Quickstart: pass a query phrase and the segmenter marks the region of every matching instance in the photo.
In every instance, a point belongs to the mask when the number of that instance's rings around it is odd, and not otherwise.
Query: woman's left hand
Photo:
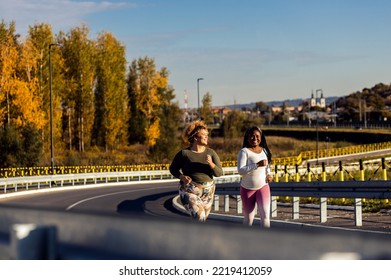
[[[267,175],[266,178],[267,182],[269,183],[273,181],[273,177],[271,175]]]
[[[215,165],[214,163],[211,155],[207,155],[206,157],[206,161],[212,169],[216,166]]]

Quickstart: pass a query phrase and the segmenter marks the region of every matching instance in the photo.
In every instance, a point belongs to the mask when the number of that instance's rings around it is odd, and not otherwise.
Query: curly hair
[[[188,145],[193,143],[194,142],[194,138],[200,130],[204,129],[206,130],[208,129],[206,123],[202,120],[196,120],[187,125],[187,126],[183,133],[182,137],[182,141],[184,145]]]

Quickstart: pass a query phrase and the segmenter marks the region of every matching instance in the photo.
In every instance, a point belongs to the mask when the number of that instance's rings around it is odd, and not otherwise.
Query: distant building
[[[315,100],[317,99],[315,98],[313,93],[311,94],[310,105],[312,107],[316,107],[325,108],[326,106],[326,100],[323,95],[323,94],[322,92],[319,100]]]

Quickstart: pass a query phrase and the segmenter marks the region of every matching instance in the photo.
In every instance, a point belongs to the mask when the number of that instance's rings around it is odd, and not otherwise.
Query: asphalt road
[[[164,216],[178,216],[169,211],[164,208],[165,201],[176,194],[176,189],[175,184],[171,183],[148,184],[144,183],[121,186],[93,187],[78,188],[68,187],[52,189],[56,191],[40,192],[27,191],[25,195],[14,196],[0,199],[0,204],[4,205],[23,206],[44,209],[50,209],[64,211],[70,211],[111,215],[145,215],[150,214]],[[150,209],[145,209],[149,205]]]
[[[25,195],[20,195],[3,198],[0,197],[0,205],[4,205],[42,209],[93,214],[100,215],[110,215],[141,218],[150,217],[175,221],[180,220],[190,220],[189,216],[174,208],[172,204],[172,200],[177,194],[177,184],[172,182],[154,183],[137,182],[137,184],[122,186],[93,187],[77,188],[69,187],[54,189],[56,191],[40,192],[27,191]],[[227,224],[238,223],[236,221],[216,219],[212,219],[207,223],[214,224]]]
[[[22,195],[0,199],[0,206],[12,206],[61,211],[85,213],[99,215],[143,219],[149,218],[153,221],[183,222],[196,230],[200,230],[199,226],[192,221],[189,216],[173,208],[171,201],[177,194],[177,184],[172,182],[154,183],[142,183],[137,183],[124,186],[88,187],[76,189],[72,187],[46,192],[32,192],[28,195]],[[391,259],[391,239],[390,235],[373,232],[345,231],[328,227],[308,227],[301,224],[283,221],[273,221],[271,229],[262,231],[255,225],[251,228],[241,226],[241,219],[237,216],[223,216],[211,215],[204,225],[200,225],[210,232],[210,236],[215,236],[214,231],[220,236],[219,242],[225,242],[225,233],[235,234],[237,242],[242,241],[240,231],[245,236],[250,235],[255,241],[257,234],[262,241],[269,240],[262,246],[266,249],[263,254],[264,258],[280,259],[313,258],[312,252],[316,252],[317,257],[330,250],[344,252],[342,259],[350,252],[355,252],[353,258],[378,259],[382,258]],[[234,250],[234,243],[229,246]]]
[[[173,199],[177,194],[177,186],[175,182],[163,182],[157,183],[141,182],[137,182],[132,184],[119,186],[95,187],[85,187],[77,188],[71,187],[55,188],[48,192],[42,191],[28,191],[19,193],[20,195],[3,198],[0,195],[0,205],[16,206],[49,210],[54,210],[95,214],[111,215],[129,217],[151,217],[168,219],[173,221],[180,220],[191,220],[191,218],[181,210],[173,206]],[[297,227],[304,228],[303,224],[314,224],[322,227],[321,223],[316,223],[319,218],[319,210],[302,209],[301,213],[311,212],[305,215],[301,215],[301,219],[296,223],[293,221],[285,222],[289,219],[291,208],[286,209],[279,207],[279,213],[278,217],[272,220],[272,227]],[[236,214],[234,203],[233,202],[229,213],[225,213],[221,210],[216,213],[212,213],[206,223],[219,224],[241,224],[241,215]],[[330,219],[326,226],[329,228],[336,227],[343,228],[344,224],[336,222],[337,213],[331,213],[335,219]],[[350,220],[348,223],[350,229],[360,230],[360,228],[354,228],[354,223]],[[365,226],[361,229],[368,231]],[[390,215],[383,215],[387,218]],[[387,229],[387,234],[391,234]],[[389,220],[387,226],[391,223]],[[343,217],[345,221],[347,217]]]

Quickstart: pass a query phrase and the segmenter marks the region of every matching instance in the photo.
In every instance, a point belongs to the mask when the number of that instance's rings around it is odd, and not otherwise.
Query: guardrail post
[[[327,198],[325,197],[320,197],[320,222],[323,223],[327,222]],[[325,164],[326,163],[322,162],[322,181],[326,181],[326,178],[325,173],[326,175],[325,168]]]
[[[340,181],[344,181],[344,176],[342,164],[342,161],[339,161],[339,177]]]
[[[296,164],[295,167],[295,181],[298,182],[300,181],[300,176],[298,164]]]
[[[321,178],[322,176],[322,181],[326,181],[327,174],[326,171],[325,164],[326,163],[322,162],[322,171]]]
[[[292,197],[292,218],[295,219],[299,219],[299,207],[300,197]],[[300,178],[296,176],[295,179],[298,183]],[[296,172],[298,172],[297,169],[298,168],[296,165]]]
[[[355,225],[359,227],[360,226],[362,226],[362,199],[360,198],[355,198],[355,206],[354,204],[355,212]]]
[[[285,165],[284,170],[285,183],[286,182],[290,181],[289,180],[289,175],[287,169],[287,165]]]
[[[358,226],[362,226],[362,199],[360,198],[354,198],[355,202],[354,206],[355,212],[355,225]],[[360,180],[363,181],[365,180],[364,172],[363,167],[363,162],[360,158],[359,162],[360,166]]]
[[[363,164],[363,163],[362,159],[359,160],[360,176],[360,180],[364,181],[365,179]]]
[[[214,211],[219,211],[219,195],[215,195],[214,198]]]
[[[277,217],[277,197],[275,196],[271,196],[271,217]],[[278,171],[278,165],[275,165],[274,174],[275,172],[274,181],[275,182],[279,182]]]
[[[312,178],[312,176],[310,168],[310,163],[307,163],[307,181],[310,182],[311,182]]]
[[[225,212],[229,212],[229,195],[224,195],[224,210]]]
[[[385,158],[382,158],[382,178],[383,180],[387,180],[387,171],[385,162]]]
[[[241,197],[240,195],[236,195],[237,210],[237,214],[241,214],[242,212],[242,202]]]
[[[275,196],[271,196],[271,217],[277,217],[277,197]]]
[[[298,197],[292,197],[292,219],[299,219],[299,204],[300,198]]]
[[[25,224],[16,224],[12,226],[11,233],[11,254],[15,259],[20,260],[52,260],[56,259],[57,251],[56,245],[57,241],[56,239],[57,231],[55,226],[47,225]]]

